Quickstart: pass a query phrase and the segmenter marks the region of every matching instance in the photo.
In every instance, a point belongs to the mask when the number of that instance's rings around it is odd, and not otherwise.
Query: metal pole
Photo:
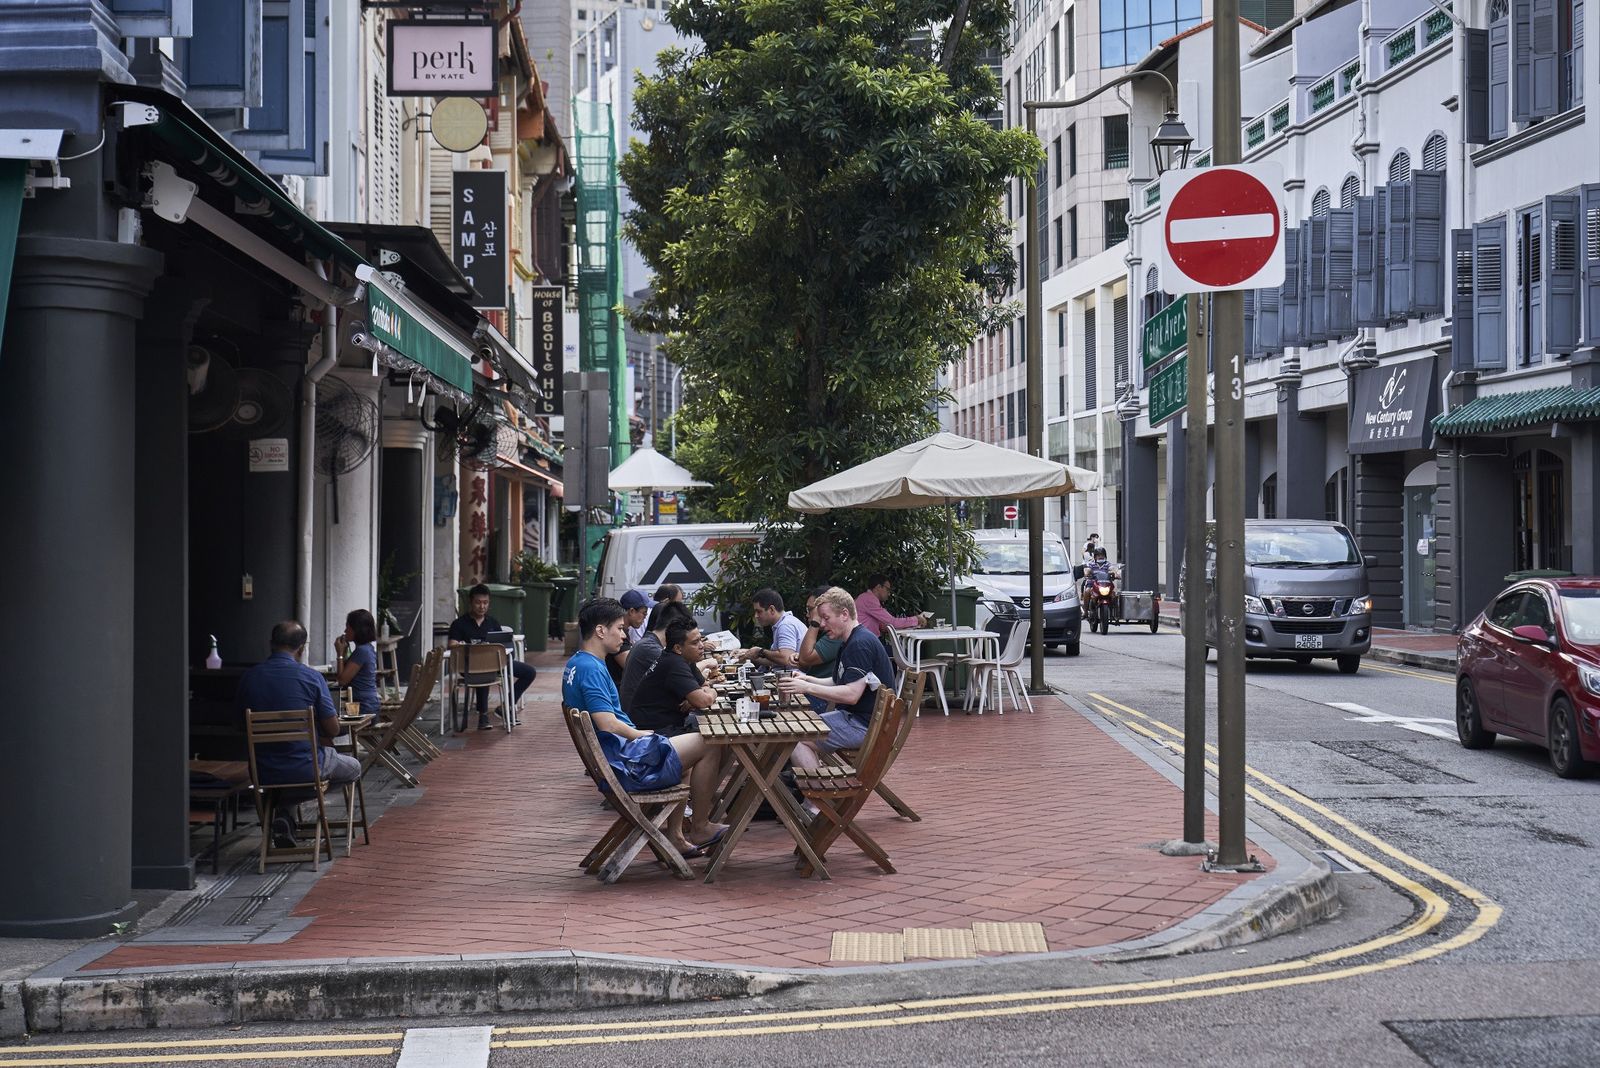
[[[1043,457],[1043,347],[1041,253],[1038,243],[1039,226],[1038,209],[1039,189],[1025,186],[1025,230],[1026,329],[1025,348],[1028,453],[1037,457]],[[1044,673],[1043,553],[1044,503],[1042,497],[1028,499],[1030,692],[1046,693]],[[1030,102],[1024,105],[1028,134],[1036,139],[1037,111]]]
[[[1217,527],[1216,580],[1218,671],[1219,834],[1216,866],[1240,869],[1251,864],[1245,846],[1245,666],[1243,634],[1244,507],[1243,306],[1241,290],[1214,293],[1211,329],[1213,343],[1216,440],[1215,514]],[[1213,158],[1216,166],[1240,162],[1240,93],[1239,0],[1215,0],[1213,31]]]
[[[1206,321],[1206,301],[1200,294],[1187,296],[1187,405],[1185,417],[1185,583],[1181,604],[1185,651],[1183,842],[1197,845],[1205,841],[1206,739],[1206,646],[1205,642],[1206,590],[1206,490],[1208,461],[1207,360],[1209,325]]]

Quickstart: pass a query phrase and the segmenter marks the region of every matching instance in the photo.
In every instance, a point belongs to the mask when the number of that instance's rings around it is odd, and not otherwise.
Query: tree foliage
[[[759,522],[770,528],[764,546],[731,559],[725,582],[745,595],[754,577],[797,588],[825,581],[851,585],[873,570],[889,571],[906,597],[919,600],[942,580],[947,532],[944,510],[843,512],[802,518],[786,508],[789,491],[934,432],[940,370],[1006,313],[999,304],[1015,274],[1010,229],[998,206],[1007,181],[1032,175],[1043,155],[1036,140],[1021,130],[996,130],[981,117],[994,109],[998,87],[982,56],[1004,47],[1010,14],[1006,0],[677,0],[666,18],[696,46],[661,54],[659,75],[639,79],[634,119],[649,141],[631,145],[621,171],[638,208],[628,213],[626,233],[655,272],[654,296],[635,316],[638,326],[666,334],[666,354],[684,369],[685,400],[678,424],[679,459],[715,487],[696,503],[727,520]],[[943,66],[937,26],[949,24],[959,6],[966,24]]]

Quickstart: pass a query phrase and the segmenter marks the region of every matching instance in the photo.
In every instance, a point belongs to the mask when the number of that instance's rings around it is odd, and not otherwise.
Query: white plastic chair
[[[987,702],[991,680],[996,684],[996,712],[1003,715],[1004,694],[999,688],[1002,683],[1011,694],[1014,712],[1025,704],[1030,712],[1034,711],[1020,667],[1025,658],[1027,640],[1031,622],[1024,619],[1015,624],[1004,648],[996,659],[974,659],[968,663],[974,674],[974,686],[980,691],[977,712],[981,716]],[[1017,699],[1019,691],[1023,700]]]
[[[900,673],[896,680],[896,690],[899,690],[907,673],[927,673],[934,676],[935,689],[945,716],[950,714],[944,690],[944,673],[948,662],[941,660],[924,660],[910,661],[905,656],[897,633],[893,627],[886,629],[889,638],[891,659]],[[915,715],[920,715],[920,708],[912,710]]]

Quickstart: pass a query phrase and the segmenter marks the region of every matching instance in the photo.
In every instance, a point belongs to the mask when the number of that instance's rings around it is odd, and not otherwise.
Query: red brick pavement
[[[465,750],[450,751],[420,773],[427,792],[414,805],[393,808],[373,827],[372,844],[336,861],[295,912],[316,918],[302,933],[281,944],[200,946],[124,945],[96,962],[94,968],[141,967],[212,962],[501,953],[560,948],[765,966],[814,966],[827,963],[834,931],[897,931],[903,927],[964,927],[975,921],[1040,921],[1052,950],[1106,945],[1151,934],[1197,912],[1240,884],[1237,876],[1205,876],[1192,858],[1164,858],[1150,846],[1171,836],[1181,810],[1180,790],[1059,700],[1035,699],[1036,714],[921,716],[889,781],[925,818],[911,824],[874,799],[861,816],[867,829],[890,852],[899,873],[885,876],[844,838],[829,853],[832,881],[802,880],[793,872],[790,841],[777,823],[753,824],[715,884],[676,881],[649,861],[647,852],[616,885],[603,886],[576,866],[608,822],[551,701],[526,701],[522,729],[467,734]],[[559,677],[559,657],[541,655],[537,691],[553,692]]]

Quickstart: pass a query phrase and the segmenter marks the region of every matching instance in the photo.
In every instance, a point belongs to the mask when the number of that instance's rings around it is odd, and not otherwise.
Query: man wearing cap
[[[627,660],[633,645],[643,640],[651,602],[639,590],[627,590],[620,599],[620,603],[625,612],[625,639],[620,651],[606,657],[606,664],[614,683],[620,688],[626,669]]]

